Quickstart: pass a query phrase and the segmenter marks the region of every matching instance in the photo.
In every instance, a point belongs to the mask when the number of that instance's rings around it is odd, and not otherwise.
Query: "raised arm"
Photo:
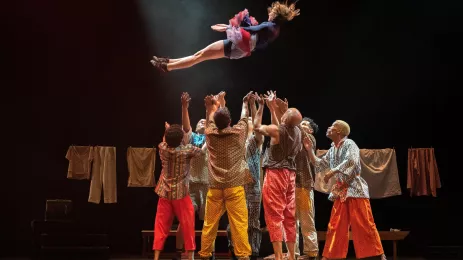
[[[213,97],[218,101],[220,108],[222,108],[226,106],[226,104],[225,97],[226,93],[225,91],[221,91],[220,93]]]
[[[217,108],[217,102],[213,97],[212,95],[207,95],[209,96],[206,96],[204,100],[205,100],[206,114],[206,127],[208,127],[209,126],[211,121],[213,122],[213,114],[216,112]]]
[[[254,123],[254,119],[256,115],[257,111],[256,100],[260,97],[258,97],[257,93],[250,95],[248,102],[251,112],[252,123],[253,121]]]
[[[278,108],[276,104],[276,92],[271,91],[267,91],[267,95],[264,95],[266,104],[270,111],[271,115],[271,124],[278,125],[280,124],[281,115],[279,118],[277,112]]]
[[[277,125],[281,124],[280,123],[280,120],[278,120],[282,118],[280,117],[278,117],[276,111],[276,110],[273,106],[270,110],[269,108],[271,115],[271,123]]]
[[[259,108],[256,114],[256,116],[253,123],[254,123],[254,131],[256,134],[260,134],[262,135],[271,137],[271,142],[274,143],[278,143],[279,141],[279,131],[278,126],[274,124],[268,125],[261,125],[263,112],[263,103],[261,99],[260,103]],[[262,97],[259,98],[263,99]]]
[[[278,98],[276,98],[276,103],[278,108],[276,113],[279,119],[280,117],[280,120],[283,115],[288,109],[288,102],[286,98],[285,98],[284,102],[282,99]]]
[[[170,124],[167,122],[165,122],[165,131],[170,127]],[[164,133],[162,142],[164,143],[165,141],[165,132]]]
[[[243,99],[241,115],[240,119],[245,118],[247,118],[249,114],[248,111],[248,102],[249,98],[252,94],[253,93],[252,91],[247,94],[246,95]]]
[[[257,93],[254,96],[254,97],[257,101],[259,105],[259,109],[254,113],[253,118],[253,123],[254,127],[258,126],[259,127],[261,126],[262,120],[263,110],[265,105],[265,101],[263,97],[262,96],[258,96]],[[255,131],[255,133],[256,143],[258,147],[263,144],[264,138],[264,136],[259,131]],[[256,107],[255,102],[252,103],[254,104],[250,105],[255,108],[250,110],[252,111],[257,108]]]
[[[188,93],[184,91],[181,97],[182,111],[182,127],[184,132],[187,133],[189,132],[191,127],[188,109],[189,107],[189,103],[191,99]]]

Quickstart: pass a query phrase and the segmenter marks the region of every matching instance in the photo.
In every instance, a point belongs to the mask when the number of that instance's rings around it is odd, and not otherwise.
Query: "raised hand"
[[[212,99],[212,104],[217,106],[219,103],[218,99],[218,95],[211,95]]]
[[[248,102],[249,99],[253,92],[254,91],[251,91],[245,95],[243,99],[243,102]]]
[[[170,125],[166,120],[165,125],[165,129],[167,130],[170,126]]]
[[[261,93],[260,96],[256,93],[255,95],[257,102],[259,105],[259,106],[263,106],[265,103],[266,102],[265,99]]]
[[[181,98],[182,107],[188,108],[189,104],[189,103],[191,100],[191,99],[188,93],[187,92],[183,92]]]
[[[212,102],[213,96],[209,95],[207,95],[204,100],[205,104],[206,109],[207,108],[212,106],[213,104],[213,100]]]
[[[224,91],[222,91],[217,95],[215,97],[220,105],[220,107],[225,107],[226,103],[225,98],[226,92]]]
[[[251,94],[248,98],[248,103],[250,104],[254,104],[257,99],[257,94],[255,93],[253,94]]]
[[[309,140],[311,139],[306,137],[303,139],[303,143],[305,148],[309,153],[312,150],[313,144],[311,140]]]
[[[264,95],[266,102],[267,106],[270,108],[276,108],[277,106],[276,99],[277,99],[276,95],[276,91],[267,91],[267,95]]]
[[[288,108],[288,102],[286,98],[285,99],[284,101],[279,98],[276,98],[276,103],[282,113],[285,113]]]
[[[205,102],[205,106],[207,110],[212,110],[212,109],[216,110],[217,108],[217,99],[216,101],[215,96],[211,95],[207,95],[204,100]]]

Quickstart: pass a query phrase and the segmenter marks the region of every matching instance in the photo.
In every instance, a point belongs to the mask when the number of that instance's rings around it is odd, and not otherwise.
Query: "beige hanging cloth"
[[[127,159],[129,175],[128,182],[128,187],[155,187],[155,179],[154,175],[156,152],[156,148],[137,148],[129,147],[127,150]]]

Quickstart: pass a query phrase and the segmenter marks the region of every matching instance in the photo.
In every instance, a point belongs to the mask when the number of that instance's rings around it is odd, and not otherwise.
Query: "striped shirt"
[[[360,176],[361,168],[359,148],[353,140],[345,138],[340,143],[339,147],[337,147],[332,143],[331,147],[325,155],[321,158],[316,158],[315,166],[317,167],[317,172],[323,171],[329,169],[336,172],[333,178],[335,178],[336,182],[333,186],[329,196],[329,200],[333,201],[339,198],[343,202],[348,198],[369,198],[368,186],[365,180]]]
[[[161,175],[156,187],[155,191],[160,197],[172,200],[182,199],[189,194],[189,180],[190,162],[192,158],[201,154],[201,149],[192,145],[181,145],[175,148],[171,148],[167,146],[167,143],[161,142],[158,147],[162,165],[162,170]]]

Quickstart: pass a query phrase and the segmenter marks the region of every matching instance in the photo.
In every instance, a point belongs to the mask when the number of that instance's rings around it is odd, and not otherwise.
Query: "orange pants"
[[[352,235],[356,256],[356,258],[363,258],[382,255],[384,253],[379,234],[376,228],[373,217],[369,199],[359,198],[348,198],[343,204],[338,198],[334,203],[332,210],[326,238],[325,248],[324,246],[323,256],[330,259],[346,258],[348,250],[349,236],[349,226],[351,226]]]

